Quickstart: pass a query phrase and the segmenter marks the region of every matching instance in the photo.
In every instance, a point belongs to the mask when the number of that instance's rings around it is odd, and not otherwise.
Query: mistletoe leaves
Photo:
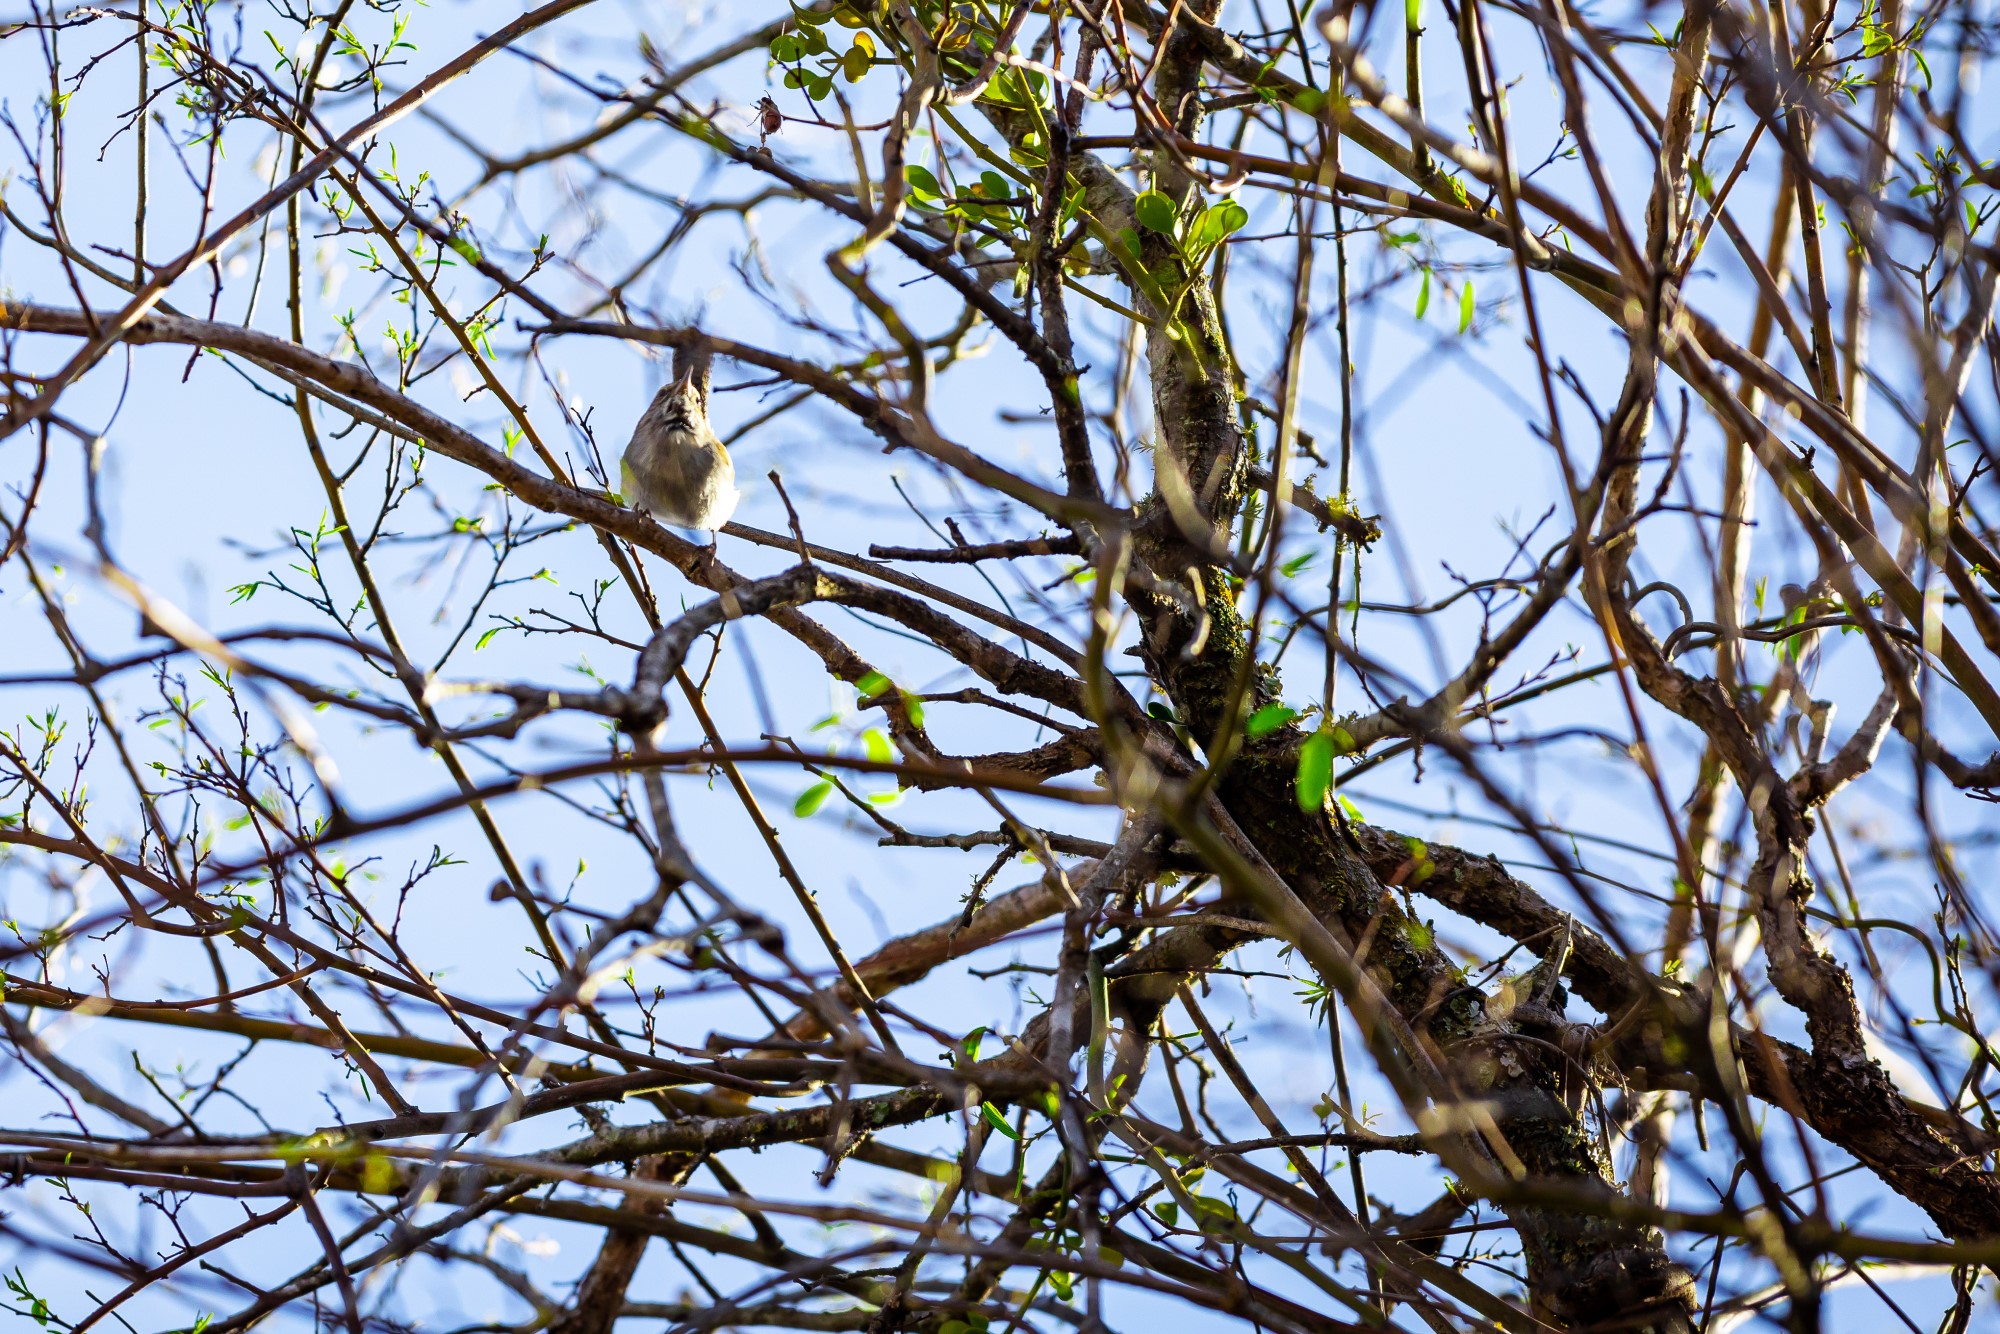
[[[1246,225],[1249,219],[1247,210],[1233,198],[1226,198],[1185,215],[1169,196],[1157,190],[1148,190],[1139,195],[1134,202],[1135,217],[1142,228],[1162,235],[1174,242],[1184,263],[1191,270],[1200,268],[1214,249]]]
[[[886,24],[885,5],[848,3],[824,11],[790,4],[795,23],[771,42],[771,61],[785,68],[784,86],[803,90],[815,102],[831,95],[836,75],[851,84],[861,82],[875,65],[897,65],[894,49],[897,45]],[[984,24],[980,16],[964,7],[934,13],[938,6],[921,4],[917,7],[927,28],[936,23],[931,38],[947,59],[947,76],[963,78],[996,46],[996,30]],[[980,100],[1023,109],[1054,109],[1054,82],[1040,71],[1006,68],[990,79]],[[844,52],[834,50],[825,32],[830,22],[854,32],[852,43]],[[892,49],[886,55],[877,43],[883,41]]]
[[[1188,248],[1205,257],[1212,250],[1247,225],[1249,218],[1247,210],[1231,197],[1209,206],[1202,211],[1189,231]]]
[[[1008,68],[996,73],[981,99],[1022,110],[1034,107],[1043,110],[1053,110],[1055,105],[1052,82],[1044,75],[1037,71]]]
[[[1177,210],[1169,197],[1158,190],[1148,190],[1137,197],[1134,206],[1135,215],[1140,225],[1150,230],[1172,236],[1176,232],[1178,224]]]
[[[1178,310],[1210,255],[1248,222],[1248,211],[1234,199],[1226,198],[1205,207],[1182,208],[1160,190],[1147,190],[1134,199],[1134,218],[1139,228],[1122,228],[1114,233],[1096,229],[1110,256],[1119,264],[1135,288],[1166,315],[1168,337],[1184,342],[1187,336],[1179,321]],[[1149,266],[1143,257],[1146,232],[1166,239],[1175,251],[1174,260]]]
[[[783,85],[788,88],[803,90],[811,101],[821,101],[831,96],[836,74],[850,84],[860,82],[879,59],[875,39],[866,31],[858,30],[860,21],[843,10],[830,16],[792,6],[798,25],[773,38],[769,49],[771,61],[784,68]],[[844,52],[835,52],[822,28],[828,17],[838,18],[844,26],[856,28],[851,46]]]
[[[979,225],[971,234],[975,244],[986,244],[997,239],[1013,243],[1025,236],[1036,195],[1025,185],[1011,183],[1002,172],[988,168],[976,176],[943,184],[930,168],[910,163],[903,168],[909,199],[914,208],[964,219]],[[1065,229],[1076,219],[1083,195],[1082,186],[1072,186],[1057,214],[1057,230]]]

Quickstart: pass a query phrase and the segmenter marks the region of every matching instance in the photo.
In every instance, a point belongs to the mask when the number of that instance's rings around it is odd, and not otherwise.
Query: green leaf
[[[1191,230],[1190,247],[1202,250],[1210,249],[1243,228],[1249,220],[1247,210],[1235,200],[1229,199],[1204,209],[1199,219]]]
[[[1327,730],[1319,730],[1307,739],[1300,748],[1295,779],[1295,794],[1298,805],[1303,812],[1314,813],[1323,810],[1327,794],[1331,786],[1331,764],[1333,756],[1333,738]]]
[[[1431,297],[1431,272],[1428,266],[1423,266],[1421,270],[1422,275],[1419,292],[1416,300],[1414,316],[1417,320],[1421,320],[1425,317]]]
[[[1464,284],[1461,293],[1458,332],[1461,336],[1468,331],[1472,324],[1476,308],[1474,284],[1468,279]]]
[[[1280,567],[1282,574],[1288,578],[1294,577],[1314,561],[1318,554],[1317,550],[1310,550],[1282,563]]]
[[[1300,90],[1291,97],[1291,104],[1305,115],[1317,116],[1325,109],[1327,102],[1326,93],[1316,89],[1307,88]]]
[[[1017,106],[1022,104],[1020,90],[1012,76],[1012,70],[1003,70],[990,81],[984,95],[986,99],[1000,104]]]
[[[1171,705],[1163,700],[1153,700],[1148,703],[1147,710],[1149,715],[1161,721],[1171,724],[1177,723],[1179,719]]]
[[[868,700],[880,695],[889,689],[892,683],[888,677],[879,671],[871,670],[854,683],[861,700]]]
[[[967,1060],[977,1061],[982,1039],[988,1030],[984,1025],[970,1031],[962,1041],[961,1048]]]
[[[895,752],[887,736],[880,729],[870,728],[865,731],[862,738],[867,758],[876,763],[892,763],[895,757]]]
[[[475,644],[475,651],[484,649],[492,639],[498,635],[505,627],[497,626],[489,629],[480,635]]]
[[[1203,1216],[1200,1220],[1206,1231],[1209,1224],[1224,1224],[1236,1222],[1239,1218],[1236,1210],[1224,1199],[1205,1196],[1196,1196],[1193,1201],[1197,1211]]]
[[[915,692],[903,691],[902,696],[906,713],[912,725],[919,728],[924,726],[925,711],[923,701]]]
[[[800,818],[808,818],[815,814],[833,790],[832,781],[822,780],[805,790],[796,800],[794,806],[794,815]]]
[[[1013,1126],[1009,1124],[998,1108],[991,1101],[982,1102],[981,1110],[984,1120],[994,1129],[1009,1138],[1017,1140],[1021,1137]]]
[[[934,175],[926,168],[916,164],[905,165],[904,172],[906,181],[914,193],[940,199],[944,193]]]
[[[1263,737],[1279,729],[1299,716],[1299,712],[1281,703],[1270,703],[1256,710],[1245,723],[1245,734],[1253,740]]]
[[[1170,1227],[1178,1224],[1179,1216],[1179,1207],[1177,1203],[1171,1200],[1166,1200],[1152,1206],[1152,1211],[1159,1219]]]
[[[1178,220],[1177,210],[1169,196],[1156,190],[1148,190],[1137,197],[1134,206],[1136,218],[1142,226],[1152,231],[1170,236],[1174,234]]]

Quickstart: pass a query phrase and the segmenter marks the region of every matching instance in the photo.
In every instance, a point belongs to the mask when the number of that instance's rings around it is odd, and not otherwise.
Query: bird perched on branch
[[[727,523],[739,500],[733,465],[727,449],[709,426],[709,406],[711,349],[696,343],[675,349],[673,380],[660,390],[640,419],[622,457],[622,490],[626,502],[661,522],[685,528],[713,531]]]

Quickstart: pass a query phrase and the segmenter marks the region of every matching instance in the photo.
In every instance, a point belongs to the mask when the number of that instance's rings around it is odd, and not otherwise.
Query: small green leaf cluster
[[[1180,1183],[1190,1200],[1194,1216],[1188,1220],[1188,1224],[1203,1231],[1221,1231],[1240,1221],[1240,1214],[1229,1200],[1200,1194],[1200,1188],[1207,1169],[1198,1166],[1179,1173]],[[1169,1227],[1181,1227],[1182,1209],[1177,1200],[1169,1199],[1153,1204],[1151,1210],[1155,1217]]]
[[[1324,810],[1328,795],[1332,788],[1332,762],[1336,755],[1353,754],[1357,747],[1353,736],[1342,723],[1325,719],[1319,728],[1300,745],[1295,770],[1295,797],[1300,810],[1309,814]]]
[[[876,63],[881,63],[874,36],[860,29],[865,20],[846,6],[825,14],[793,6],[793,12],[799,23],[772,40],[769,50],[772,63],[784,68],[783,86],[804,91],[809,99],[816,102],[831,97],[835,75],[850,84],[859,83]],[[856,29],[851,44],[843,51],[835,51],[824,29],[830,19],[844,27]]]
[[[1058,1226],[1027,1240],[1023,1249],[1050,1257],[1054,1260],[1080,1258],[1084,1253],[1084,1240],[1080,1232],[1072,1228]],[[1067,1269],[1052,1267],[1043,1271],[1048,1285],[1058,1298],[1066,1302],[1074,1300],[1074,1272]],[[1123,1266],[1124,1256],[1111,1247],[1101,1245],[1096,1249],[1099,1262],[1115,1267]]]
[[[16,1298],[26,1303],[26,1309],[20,1312],[36,1322],[43,1329],[65,1325],[53,1312],[45,1300],[33,1292],[29,1286],[21,1269],[17,1267],[12,1275],[0,1275],[4,1280],[7,1291]]]
[[[1178,316],[1181,304],[1192,291],[1204,264],[1220,246],[1249,222],[1247,210],[1232,197],[1208,205],[1181,207],[1162,191],[1148,189],[1134,200],[1134,215],[1139,227],[1121,228],[1105,238],[1107,251],[1153,304],[1166,314],[1168,336],[1181,342],[1187,338]],[[1174,254],[1167,262],[1149,266],[1144,259],[1144,233],[1156,234],[1171,243]]]
[[[950,179],[942,182],[931,169],[912,163],[903,170],[910,203],[917,210],[972,223],[975,243],[984,244],[992,240],[1015,241],[1025,239],[1036,208],[1036,194],[1025,185],[1010,181],[1002,172],[989,168],[969,179],[952,178],[948,166],[942,168]],[[1053,225],[1059,233],[1072,228],[1080,212],[1084,191],[1080,185],[1069,184]],[[1038,132],[1029,132],[1009,155],[1024,166],[1040,167],[1046,143]],[[1070,268],[1088,268],[1088,257],[1078,249],[1072,249],[1065,258]]]
[[[1201,268],[1213,251],[1246,225],[1249,219],[1247,210],[1234,198],[1226,197],[1212,204],[1185,209],[1178,207],[1168,195],[1155,188],[1140,194],[1134,202],[1134,214],[1141,228],[1161,235],[1172,241],[1184,266],[1191,271]],[[1135,259],[1139,249],[1139,234],[1128,229],[1119,233]]]
[[[870,669],[855,682],[858,706],[863,710],[884,705],[893,696],[899,696],[911,725],[921,728],[924,722],[924,702],[919,694],[899,687],[884,673]],[[868,761],[884,765],[896,762],[897,754],[889,735],[879,727],[868,727],[858,735]],[[821,808],[837,786],[832,779],[823,777],[797,796],[793,809],[798,818],[809,818]],[[899,786],[890,790],[866,794],[865,801],[874,806],[893,806],[902,800],[906,791]],[[821,731],[838,726],[849,717],[844,709],[838,709],[814,723],[812,731]]]
[[[1409,855],[1407,864],[1408,872],[1402,883],[1413,885],[1420,884],[1436,873],[1436,866],[1428,851],[1428,847],[1422,840],[1412,836],[1405,836],[1403,840]],[[1414,940],[1419,923],[1412,922],[1410,928]],[[1422,944],[1428,946],[1427,938]]]
[[[905,180],[912,201],[919,209],[988,222],[1006,229],[1021,217],[1022,211],[1033,202],[1033,196],[1014,188],[1000,172],[988,168],[957,190],[947,189],[929,169],[913,164],[905,167]]]

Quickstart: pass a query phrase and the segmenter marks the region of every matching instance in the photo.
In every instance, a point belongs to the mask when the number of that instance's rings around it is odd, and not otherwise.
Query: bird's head
[[[707,420],[707,387],[705,378],[690,366],[660,389],[654,404],[654,412],[671,429],[683,429]]]
[[[707,385],[704,377],[698,374],[696,368],[690,367],[681,373],[673,383],[674,392],[684,401],[705,415],[707,408]]]
[[[712,362],[712,352],[703,339],[675,347],[673,362],[673,379],[663,388],[661,396],[666,400],[674,413],[695,422],[706,422],[709,411],[710,370]]]

